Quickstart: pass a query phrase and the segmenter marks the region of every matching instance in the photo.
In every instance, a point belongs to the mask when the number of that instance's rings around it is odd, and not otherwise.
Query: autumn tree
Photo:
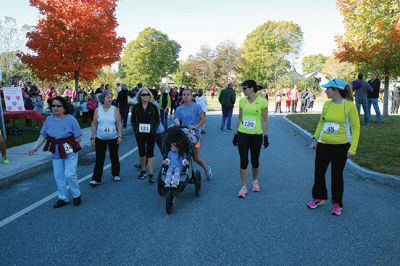
[[[153,85],[161,82],[161,78],[166,76],[175,72],[179,64],[178,59],[181,46],[176,41],[169,39],[168,35],[153,28],[148,27],[141,31],[136,39],[128,43],[124,50],[119,66],[119,73],[123,81],[131,86],[133,86],[140,82],[147,85]]]
[[[384,75],[385,82],[384,99],[384,107],[383,114],[388,116],[388,102],[389,78],[400,74],[400,4],[399,0],[365,0],[361,1],[349,0],[337,0],[337,7],[344,19],[345,32],[343,36],[338,36],[337,41],[338,47],[334,54],[340,60],[354,63],[360,68]]]
[[[26,63],[35,70],[39,78],[51,81],[55,81],[65,78],[75,81],[75,87],[78,87],[79,80],[94,80],[97,76],[97,70],[105,65],[109,65],[118,60],[125,41],[124,37],[117,37],[115,29],[118,26],[115,15],[117,0],[100,1],[100,0],[87,1],[83,0],[30,0],[31,6],[38,8],[40,13],[40,18],[38,23],[31,32],[27,34],[28,39],[27,46],[36,53],[31,55],[25,53],[21,55],[22,61]]]
[[[318,54],[316,55],[309,55],[304,57],[301,64],[303,73],[307,73],[314,72],[314,71],[321,72],[323,66],[328,58],[328,57],[322,54]]]
[[[253,79],[262,84],[275,84],[279,77],[290,71],[290,62],[299,55],[303,39],[303,34],[299,25],[292,22],[284,21],[268,21],[255,29],[247,36],[242,46],[241,53],[241,75],[242,79]]]

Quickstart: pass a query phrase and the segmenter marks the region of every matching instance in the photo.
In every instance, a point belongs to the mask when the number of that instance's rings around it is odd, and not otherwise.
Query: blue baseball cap
[[[336,88],[341,90],[345,90],[346,85],[347,85],[345,81],[341,79],[331,79],[333,80],[329,80],[326,84],[321,85],[322,87],[327,88]]]

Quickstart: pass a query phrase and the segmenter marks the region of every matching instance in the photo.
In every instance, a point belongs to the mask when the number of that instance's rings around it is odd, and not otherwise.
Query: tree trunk
[[[79,81],[79,77],[80,73],[79,71],[74,71],[75,88],[75,92],[78,92]]]
[[[384,95],[383,112],[383,116],[386,117],[388,116],[388,106],[389,88],[389,74],[386,70],[385,72],[384,79],[385,77],[384,84]]]

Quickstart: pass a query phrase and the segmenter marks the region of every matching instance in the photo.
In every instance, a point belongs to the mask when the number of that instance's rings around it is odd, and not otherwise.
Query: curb
[[[393,186],[400,186],[400,176],[376,172],[360,166],[356,163],[348,158],[346,166],[351,172],[355,174],[360,178],[366,180],[370,182],[376,183]],[[290,124],[306,139],[312,139],[312,135],[308,132],[287,118],[287,115],[285,115],[284,118]]]
[[[23,170],[16,173],[11,173],[0,180],[0,187],[2,187],[10,185],[30,178],[43,172],[52,169],[52,164],[51,157],[49,154],[46,158],[36,161],[34,167],[29,168]],[[90,141],[88,143],[81,145],[81,149],[78,153],[78,157],[93,151],[95,150],[95,148]],[[126,127],[128,128],[123,129],[123,135],[127,135],[133,131],[131,127]]]

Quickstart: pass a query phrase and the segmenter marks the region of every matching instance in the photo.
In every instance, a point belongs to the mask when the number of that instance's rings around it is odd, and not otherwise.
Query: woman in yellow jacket
[[[324,103],[323,110],[311,144],[312,148],[316,149],[314,181],[314,185],[312,190],[313,200],[306,205],[311,209],[315,209],[327,199],[327,192],[325,179],[325,175],[329,162],[331,165],[331,182],[332,204],[332,215],[340,215],[343,207],[342,199],[343,197],[343,172],[347,158],[356,154],[357,147],[360,133],[360,125],[358,113],[355,105],[350,87],[342,79],[334,79],[321,86],[325,88],[327,96],[330,100]]]

